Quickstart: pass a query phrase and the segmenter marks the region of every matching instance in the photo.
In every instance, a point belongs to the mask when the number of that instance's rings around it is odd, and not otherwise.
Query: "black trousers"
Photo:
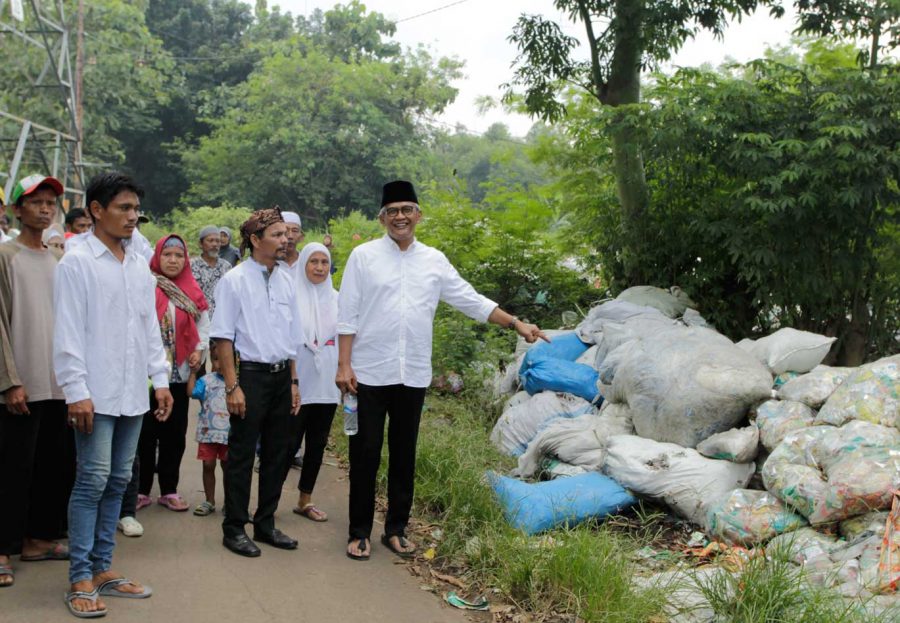
[[[292,444],[287,455],[285,477],[286,479],[293,458],[301,446],[305,437],[306,444],[298,487],[301,493],[312,494],[320,470],[328,437],[335,414],[337,404],[309,404],[302,405],[298,416],[291,418],[290,440]]]
[[[370,538],[374,518],[376,481],[381,458],[386,416],[388,416],[388,443],[389,455],[388,478],[388,508],[385,521],[385,534],[403,536],[408,523],[413,501],[417,435],[426,389],[409,387],[404,385],[370,386],[358,384],[358,406],[359,432],[349,438],[350,464],[349,537],[353,539]]]
[[[136,451],[132,469],[132,475],[124,493],[120,513],[120,518],[129,517],[135,517],[137,508],[137,502],[140,474],[140,459]]]
[[[187,383],[172,383],[169,388],[173,398],[173,407],[170,417],[164,422],[159,422],[153,414],[157,407],[154,392],[151,391],[151,409],[144,417],[137,453],[140,461],[139,493],[149,495],[153,485],[154,473],[158,474],[159,485],[161,496],[176,493],[178,487],[181,462],[186,448],[187,417],[189,405],[189,398],[186,392]]]
[[[65,472],[66,436],[72,434],[66,423],[67,409],[63,400],[48,400],[28,403],[30,414],[21,415],[9,413],[4,405],[0,405],[0,498],[3,510],[0,514],[0,556],[20,553],[23,537],[46,540],[58,539],[65,526],[69,489]]]
[[[225,513],[222,530],[225,536],[234,537],[243,533],[246,525],[250,520],[248,511],[254,458],[258,439],[260,446],[260,465],[258,485],[258,505],[252,522],[257,532],[268,532],[274,529],[274,514],[277,508],[285,475],[284,470],[291,441],[290,435],[291,401],[291,380],[289,368],[273,374],[265,371],[252,370],[240,366],[240,386],[245,396],[246,408],[245,417],[231,415],[228,448],[228,461],[224,463]]]

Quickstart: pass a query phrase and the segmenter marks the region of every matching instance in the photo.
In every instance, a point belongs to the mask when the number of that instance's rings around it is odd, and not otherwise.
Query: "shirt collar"
[[[405,253],[399,247],[396,241],[393,240],[389,235],[390,234],[385,233],[382,239],[391,250],[401,253]],[[410,245],[405,252],[409,252],[415,249],[419,244],[417,238],[414,238],[413,242]]]
[[[90,247],[95,258],[99,258],[105,252],[112,254],[109,248],[91,231],[85,235],[87,236],[86,242]],[[134,245],[130,244],[130,240],[123,240],[123,247],[126,257],[130,256],[134,257]]]

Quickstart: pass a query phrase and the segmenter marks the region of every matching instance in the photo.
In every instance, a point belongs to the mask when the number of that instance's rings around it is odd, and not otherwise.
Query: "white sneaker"
[[[117,526],[124,536],[131,537],[139,537],[143,535],[144,531],[142,524],[133,517],[127,516],[119,519]]]

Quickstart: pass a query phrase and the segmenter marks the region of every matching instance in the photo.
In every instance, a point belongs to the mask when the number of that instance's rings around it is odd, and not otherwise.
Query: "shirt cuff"
[[[480,312],[479,316],[477,320],[483,323],[488,321],[488,319],[492,312],[500,306],[497,303],[489,299],[485,298],[484,299]]]
[[[355,335],[358,331],[358,326],[353,324],[345,323],[338,323],[337,328],[337,335]]]
[[[90,394],[86,382],[75,382],[62,387],[65,398],[67,404],[72,404],[84,400],[90,399]]]
[[[209,336],[211,340],[220,339],[228,340],[229,341],[234,342],[235,338],[235,334],[233,331],[229,334],[223,332],[215,333],[211,332]]]
[[[169,389],[169,379],[167,373],[161,373],[155,375],[151,378],[151,382],[155,390],[156,389]]]

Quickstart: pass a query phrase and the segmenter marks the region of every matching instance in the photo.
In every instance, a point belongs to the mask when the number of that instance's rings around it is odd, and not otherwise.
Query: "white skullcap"
[[[286,223],[296,224],[297,226],[302,228],[301,219],[299,215],[295,212],[283,211],[281,214],[284,221]]]

